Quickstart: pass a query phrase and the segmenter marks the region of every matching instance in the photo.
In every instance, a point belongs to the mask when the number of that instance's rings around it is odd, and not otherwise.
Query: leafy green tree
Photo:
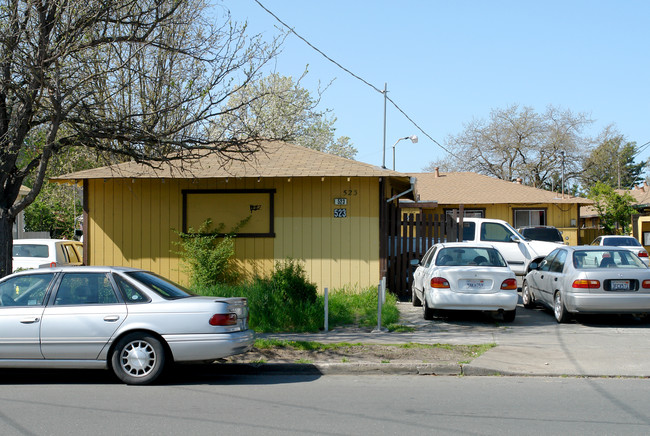
[[[598,182],[620,189],[629,189],[636,185],[644,180],[643,173],[647,162],[635,163],[637,148],[636,142],[628,142],[623,135],[616,133],[610,134],[606,131],[606,136],[601,139],[600,143],[585,159],[581,176],[581,181],[584,186],[590,186]]]
[[[330,110],[317,110],[322,92],[320,90],[315,98],[301,84],[302,77],[295,82],[292,78],[273,73],[249,84],[231,95],[227,105],[232,110],[215,121],[216,131],[238,138],[253,137],[267,138],[284,137],[298,145],[348,158],[353,159],[357,152],[350,142],[350,138],[345,136],[335,138],[335,118],[330,115]]]
[[[464,130],[460,134],[450,136],[446,142],[447,148],[453,153],[438,161],[431,162],[424,170],[431,171],[437,166],[446,171],[471,171],[505,180],[513,180],[520,176],[528,186],[541,187],[548,183],[553,174],[561,173],[564,165],[565,182],[576,177],[580,172],[584,153],[589,147],[589,140],[582,134],[582,130],[592,122],[585,114],[575,114],[568,110],[563,110],[550,106],[542,113],[537,113],[532,108],[513,105],[504,109],[495,109],[490,114],[489,120],[474,120],[464,126]]]
[[[594,206],[598,213],[600,222],[606,234],[628,234],[630,230],[631,217],[635,210],[633,206],[634,202],[634,198],[626,192],[622,194],[617,193],[611,186],[602,182],[597,182],[590,190],[589,198],[594,201]]]
[[[216,134],[210,121],[235,110],[224,106],[229,96],[260,76],[262,67],[277,54],[282,39],[264,41],[261,36],[248,37],[245,26],[233,22],[226,8],[215,7],[207,0],[10,0],[0,0],[0,155],[0,278],[11,271],[12,228],[17,215],[35,200],[42,188],[53,157],[71,149],[92,149],[107,162],[130,160],[155,165],[175,166],[184,160],[198,159],[208,154],[215,154],[227,161],[249,159],[260,147],[259,138]],[[21,185],[29,185],[29,193],[19,199]]]

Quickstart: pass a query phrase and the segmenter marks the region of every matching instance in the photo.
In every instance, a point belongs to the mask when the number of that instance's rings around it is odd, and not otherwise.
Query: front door
[[[35,273],[17,276],[0,283],[0,359],[43,359],[40,349],[39,335],[44,307],[44,303],[55,273]]]
[[[45,359],[58,359],[91,360],[96,359],[103,348],[126,318],[127,312],[126,305],[118,299],[114,288],[105,273],[67,273],[62,277],[57,290],[44,312],[41,329],[41,349]]]

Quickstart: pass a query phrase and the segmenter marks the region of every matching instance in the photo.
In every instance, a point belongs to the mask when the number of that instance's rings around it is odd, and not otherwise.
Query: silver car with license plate
[[[157,379],[167,365],[173,362],[206,362],[248,351],[254,343],[254,334],[248,327],[249,312],[246,299],[195,296],[169,281],[151,272],[131,268],[109,267],[64,267],[24,271],[3,278],[0,282],[0,368],[98,368],[111,369],[126,384],[148,384]]]
[[[567,246],[553,251],[538,265],[533,265],[533,269],[526,276],[522,286],[522,298],[524,307],[531,308],[539,303],[553,310],[556,320],[560,323],[570,320],[572,314],[584,313],[643,314],[650,313],[650,269],[632,252],[623,248],[599,246],[587,246],[575,247]]]
[[[437,310],[471,310],[503,313],[505,322],[512,322],[515,318],[518,298],[515,274],[508,266],[500,252],[490,244],[471,244],[461,243],[437,243],[427,251],[421,262],[413,262],[417,267],[414,273],[412,289],[412,301],[415,306],[423,305],[424,319],[432,319]]]

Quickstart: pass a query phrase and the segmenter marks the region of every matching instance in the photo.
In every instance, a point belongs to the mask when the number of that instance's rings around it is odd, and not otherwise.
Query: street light
[[[418,142],[418,136],[416,135],[410,135],[412,136],[408,136],[401,138],[400,138],[394,143],[392,147],[393,155],[393,168],[391,169],[395,170],[395,148],[398,142],[402,141],[400,140],[410,139],[414,144]]]

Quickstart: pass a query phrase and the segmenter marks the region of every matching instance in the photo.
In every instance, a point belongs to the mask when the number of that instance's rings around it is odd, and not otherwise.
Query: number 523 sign
[[[343,208],[337,208],[335,209],[334,210],[334,218],[342,218],[347,217],[347,209]]]

